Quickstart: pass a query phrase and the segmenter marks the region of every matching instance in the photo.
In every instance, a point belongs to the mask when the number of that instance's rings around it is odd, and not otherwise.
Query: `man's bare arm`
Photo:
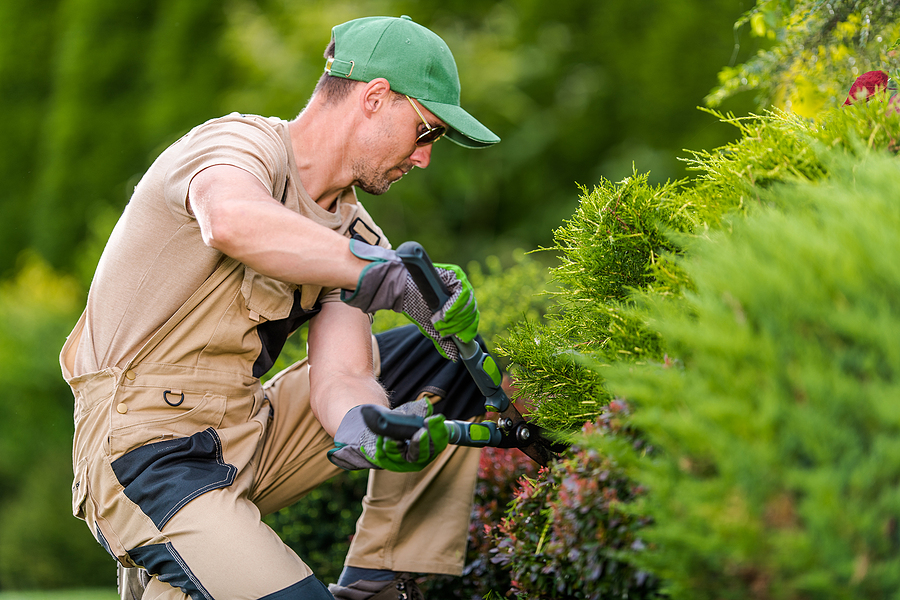
[[[311,284],[355,290],[361,271],[367,263],[352,255],[347,238],[283,206],[271,197],[263,185],[251,174],[237,167],[221,165],[207,168],[196,175],[190,184],[188,206],[196,217],[205,243],[261,273],[279,280],[300,284]]]
[[[334,436],[346,412],[355,406],[362,404],[377,404],[388,406],[385,391],[374,376],[371,330],[368,316],[354,308],[339,302],[324,303],[322,311],[310,321],[308,341],[311,407],[316,417],[330,435]]]

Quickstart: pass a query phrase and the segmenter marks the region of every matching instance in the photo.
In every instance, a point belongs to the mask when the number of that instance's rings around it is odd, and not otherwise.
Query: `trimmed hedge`
[[[629,464],[633,480],[649,490],[634,509],[654,522],[641,533],[654,551],[634,555],[634,562],[666,581],[665,591],[672,599],[765,598],[781,599],[896,598],[900,584],[900,487],[900,260],[900,166],[893,156],[875,153],[852,160],[827,154],[831,174],[827,182],[781,186],[762,196],[767,206],[734,223],[732,231],[713,234],[692,244],[683,266],[697,289],[682,300],[649,304],[647,314],[683,366],[618,366],[607,372],[610,387],[636,404],[632,422],[657,450],[649,459],[628,458],[621,445],[607,450]]]
[[[649,547],[638,550],[628,546],[630,531],[606,543],[622,562],[654,575],[672,597],[721,598],[884,597],[893,579],[883,572],[893,559],[897,526],[884,507],[894,508],[890,452],[891,412],[873,394],[856,396],[866,407],[833,406],[820,413],[809,409],[787,429],[756,429],[759,419],[781,417],[797,409],[773,392],[775,384],[799,378],[805,382],[793,402],[810,402],[813,394],[853,394],[862,382],[894,398],[892,356],[883,336],[894,329],[890,297],[895,258],[886,237],[895,232],[889,205],[896,191],[894,154],[900,134],[900,117],[877,101],[832,112],[815,122],[777,111],[746,118],[720,117],[740,128],[741,138],[724,148],[690,155],[695,175],[686,181],[650,187],[641,176],[584,190],[578,212],[557,232],[555,250],[563,257],[552,273],[559,290],[547,320],[522,322],[501,345],[524,396],[535,400],[535,415],[543,425],[568,432],[597,419],[618,396],[634,404],[634,424],[640,436],[662,454],[634,454],[629,441],[616,434],[590,437],[583,445],[596,448],[647,494],[618,506],[640,523],[653,522],[642,535]],[[785,347],[764,352],[755,346],[771,340],[723,325],[728,319],[751,318],[746,302],[749,297],[766,298]],[[869,321],[845,322],[868,287],[882,303]],[[539,536],[518,549],[510,564],[514,571],[527,570],[538,554]],[[880,195],[887,206],[859,199],[831,209],[829,195],[850,197],[865,181],[865,197]],[[805,364],[774,359],[793,350],[832,368],[806,372]],[[573,582],[588,577],[579,565],[559,563],[551,575]],[[711,287],[693,260],[702,247],[705,264],[719,268],[718,288]],[[856,233],[828,229],[812,215],[829,219],[854,221]],[[707,324],[698,326],[698,299],[719,305]],[[737,473],[753,473],[762,498],[751,495]],[[770,219],[748,242],[745,219]],[[696,349],[708,362],[699,373],[692,372],[691,353]],[[857,382],[840,384],[841,368],[850,368]],[[868,510],[851,490],[857,490],[878,505]],[[811,528],[799,547],[790,548],[808,521]],[[878,457],[884,473],[863,457],[869,451]],[[825,507],[819,514],[805,501],[812,496]],[[855,513],[836,520],[845,500]],[[797,326],[787,317],[806,311],[806,320]],[[523,591],[524,597],[541,597],[541,586]],[[752,430],[761,437],[750,442],[740,436]],[[731,254],[716,263],[708,257],[719,252]],[[802,464],[820,465],[802,476]],[[781,443],[793,447],[796,455],[784,454]],[[828,284],[832,294],[823,296],[819,286]],[[878,475],[871,486],[863,473]],[[760,412],[747,411],[743,398]],[[753,315],[767,324],[763,310]],[[843,471],[849,463],[861,471]]]

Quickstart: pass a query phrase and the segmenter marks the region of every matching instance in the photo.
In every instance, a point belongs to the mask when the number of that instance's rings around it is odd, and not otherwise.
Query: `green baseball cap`
[[[439,36],[405,16],[399,17],[367,17],[353,20],[334,27],[331,34],[335,42],[335,56],[328,59],[325,70],[331,75],[366,82],[382,77],[390,83],[392,90],[416,99],[450,127],[444,136],[463,147],[482,148],[498,143],[501,139],[460,107],[460,84],[456,64],[449,47]]]

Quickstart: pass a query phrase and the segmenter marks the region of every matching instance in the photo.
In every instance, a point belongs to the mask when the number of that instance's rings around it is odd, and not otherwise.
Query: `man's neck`
[[[351,139],[344,123],[339,118],[336,108],[323,107],[321,103],[313,100],[298,117],[289,123],[289,132],[296,165],[303,185],[312,200],[327,210],[333,211],[341,194],[353,184],[352,158],[346,140]]]

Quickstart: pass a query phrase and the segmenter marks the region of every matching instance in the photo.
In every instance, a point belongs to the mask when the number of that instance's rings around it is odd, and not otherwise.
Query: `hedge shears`
[[[567,448],[566,444],[551,440],[540,427],[526,421],[502,388],[502,373],[491,356],[485,352],[476,340],[467,343],[454,336],[452,340],[458,348],[460,357],[485,399],[485,410],[499,414],[496,421],[473,422],[449,420],[445,421],[451,444],[475,447],[517,448],[542,466],[546,466]],[[450,296],[423,247],[418,242],[406,242],[398,247],[397,252],[432,311],[437,311]],[[425,424],[422,417],[396,414],[385,408],[373,405],[362,408],[363,417],[369,429],[377,434],[400,440],[408,440]]]

